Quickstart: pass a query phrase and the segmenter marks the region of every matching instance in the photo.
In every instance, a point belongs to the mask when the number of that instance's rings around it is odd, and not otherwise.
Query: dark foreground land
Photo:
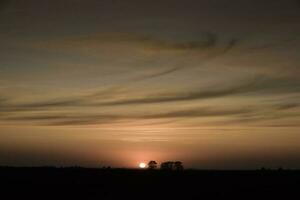
[[[287,199],[300,199],[300,171],[271,171],[267,170],[249,171],[204,171],[188,170],[176,172],[172,171],[148,170],[103,169],[67,168],[12,168],[2,167],[0,170],[0,199],[64,199],[134,199],[195,199],[262,199],[272,199],[276,198]]]

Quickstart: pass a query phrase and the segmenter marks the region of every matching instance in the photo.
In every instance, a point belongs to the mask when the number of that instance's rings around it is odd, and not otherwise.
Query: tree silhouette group
[[[167,162],[162,162],[160,166],[160,169],[163,170],[169,170],[180,171],[184,169],[183,164],[181,161],[165,161]],[[152,160],[153,161],[149,161],[148,165],[148,169],[152,169],[150,170],[156,169],[158,168],[157,163],[156,161]]]

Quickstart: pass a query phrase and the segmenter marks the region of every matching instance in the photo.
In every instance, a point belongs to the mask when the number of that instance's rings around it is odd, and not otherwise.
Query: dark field
[[[1,199],[107,199],[224,199],[225,197],[229,199],[257,199],[261,198],[268,199],[278,198],[285,199],[298,199],[300,196],[300,171],[288,171],[284,170],[272,171],[268,170],[248,171],[206,171],[188,170],[176,172],[175,171],[143,170],[109,169],[62,168],[4,168],[0,168],[1,195]]]

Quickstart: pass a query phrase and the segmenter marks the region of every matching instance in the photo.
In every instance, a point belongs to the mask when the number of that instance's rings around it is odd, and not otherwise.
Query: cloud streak
[[[182,101],[200,100],[214,98],[224,97],[232,95],[240,95],[248,93],[262,92],[269,93],[281,93],[300,92],[300,81],[294,80],[277,79],[277,78],[273,79],[269,79],[264,77],[259,76],[251,80],[240,83],[231,87],[223,88],[219,88],[220,86],[213,87],[209,87],[205,90],[194,91],[188,92],[184,92],[172,94],[165,93],[147,97],[143,98],[129,99],[125,100],[115,101],[105,103],[101,103],[98,105],[131,105],[138,104],[161,103],[166,103]]]
[[[125,32],[100,32],[95,34],[83,36],[72,37],[44,42],[33,45],[40,49],[45,49],[50,50],[61,51],[95,58],[102,54],[111,57],[106,53],[108,48],[111,51],[117,52],[115,56],[119,57],[120,60],[128,60],[129,55],[131,64],[128,70],[136,70],[137,66],[140,68],[148,68],[149,64],[146,62],[154,63],[149,66],[154,69],[155,73],[137,78],[140,80],[151,79],[167,75],[186,68],[191,68],[190,64],[186,62],[189,57],[192,56],[199,58],[199,62],[204,62],[226,54],[240,43],[238,39],[222,39],[217,33],[207,32],[198,33],[197,37],[191,39],[187,37],[183,39],[168,37],[161,37],[148,34]],[[177,61],[174,67],[165,67],[166,69],[156,72],[158,67],[165,64],[155,64],[155,61],[164,60],[172,55],[178,57],[186,57],[185,62],[182,63]],[[110,59],[116,60],[114,57]]]
[[[5,121],[26,122],[31,122],[44,125],[60,126],[64,125],[68,126],[69,125],[98,125],[106,123],[107,124],[115,123],[125,121],[147,120],[160,119],[185,118],[191,118],[214,117],[231,116],[243,114],[253,112],[249,109],[231,109],[217,108],[203,107],[201,108],[188,109],[152,114],[126,114],[88,114],[90,115],[80,113],[74,114],[59,113],[53,114],[30,113],[29,115],[21,116],[1,117],[0,119]]]
[[[230,108],[222,107],[200,107],[184,109],[179,109],[166,112],[159,112],[152,114],[143,114],[139,113],[131,114],[114,113],[110,114],[95,114],[71,113],[57,112],[52,114],[46,113],[38,113],[32,112],[22,116],[0,116],[1,121],[29,123],[38,125],[53,126],[82,126],[93,125],[114,124],[126,122],[135,122],[143,120],[161,120],[184,119],[195,119],[200,118],[213,120],[212,124],[217,125],[240,124],[246,124],[283,119],[289,117],[296,119],[300,116],[300,113],[283,113],[280,111],[288,111],[295,106],[291,107],[288,105],[279,105],[275,106],[253,106],[245,108],[243,107],[234,107]],[[221,121],[217,120],[220,118],[225,118]],[[163,120],[159,123],[163,124]]]
[[[248,80],[243,80],[243,82],[237,83],[231,86],[212,86],[205,89],[201,89],[189,91],[185,91],[158,93],[141,97],[133,98],[127,95],[126,97],[118,97],[121,95],[126,94],[126,90],[121,89],[94,93],[88,95],[71,97],[62,99],[57,99],[45,101],[28,103],[26,104],[14,104],[8,102],[10,101],[3,99],[0,103],[0,112],[30,111],[35,110],[62,109],[76,107],[95,107],[120,106],[142,105],[178,102],[184,102],[201,100],[248,94],[257,94],[261,93],[268,94],[279,94],[300,93],[300,81],[287,79],[283,78],[279,79],[277,78],[271,79],[259,76]]]
[[[168,75],[173,73],[177,71],[182,69],[182,67],[181,66],[177,66],[179,67],[175,67],[170,69],[163,70],[159,72],[150,74],[151,75],[146,75],[139,78],[136,80],[145,80],[159,77]]]
[[[135,33],[126,33],[102,32],[97,34],[86,36],[77,37],[71,38],[67,38],[62,41],[60,40],[56,42],[52,40],[54,46],[58,45],[62,47],[78,47],[93,44],[111,45],[114,44],[119,46],[122,45],[129,45],[141,47],[143,51],[144,50],[167,51],[200,51],[205,50],[209,48],[215,47],[218,43],[218,36],[213,33],[204,33],[199,35],[199,39],[195,40],[177,41],[173,39],[166,39],[155,37],[150,35],[146,35]],[[233,43],[230,41],[228,46],[233,46]]]

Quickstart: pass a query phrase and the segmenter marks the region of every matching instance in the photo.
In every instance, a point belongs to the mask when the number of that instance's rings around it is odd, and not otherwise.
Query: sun
[[[139,164],[139,168],[141,168],[142,169],[146,167],[146,164],[142,162],[140,163]]]

